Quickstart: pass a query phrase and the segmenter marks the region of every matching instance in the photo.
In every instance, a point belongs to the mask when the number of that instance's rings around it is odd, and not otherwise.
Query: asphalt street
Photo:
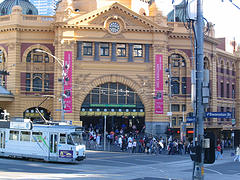
[[[188,155],[161,155],[139,154],[133,154],[117,152],[109,152],[87,151],[87,159],[77,164],[45,163],[47,162],[31,161],[1,158],[0,159],[0,179],[22,179],[26,180],[35,179],[55,179],[65,179],[102,180],[100,179],[107,180],[170,180],[192,180],[192,171],[193,163]],[[233,162],[233,158],[230,154],[232,153],[228,152],[224,152],[223,160],[216,160],[215,164],[208,165],[204,165],[205,169],[205,180],[211,180],[215,179],[222,180],[231,180],[240,179],[240,162]]]

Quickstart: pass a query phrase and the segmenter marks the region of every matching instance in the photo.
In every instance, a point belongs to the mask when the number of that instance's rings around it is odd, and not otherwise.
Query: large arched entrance
[[[108,132],[112,131],[117,131],[124,130],[125,133],[133,132],[143,132],[145,127],[145,113],[144,106],[139,97],[137,93],[135,92],[129,87],[121,83],[116,82],[109,82],[100,85],[92,89],[90,93],[86,97],[81,107],[80,118],[82,122],[84,127],[88,130],[90,128],[103,132],[104,124],[104,119],[106,116],[107,128],[106,126]]]
[[[23,116],[23,117],[27,119],[32,119],[30,120],[34,123],[44,123],[44,122],[41,117],[39,113],[36,111],[36,107],[32,107],[24,111]],[[45,119],[50,120],[51,118],[51,111],[50,113],[47,109],[40,107],[38,107],[38,109],[44,117]]]

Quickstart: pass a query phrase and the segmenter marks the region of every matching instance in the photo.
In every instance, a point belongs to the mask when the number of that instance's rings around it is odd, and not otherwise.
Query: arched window
[[[230,66],[229,67],[229,62],[227,62],[227,72],[226,70],[227,74],[229,74],[229,70]]]
[[[224,73],[224,61],[222,59],[221,64],[221,73]]]
[[[204,60],[204,69],[208,69],[209,71],[209,61],[207,57],[205,57]]]
[[[48,54],[47,54],[40,52],[36,51],[36,49],[31,50],[29,53],[28,53],[26,58],[26,62],[41,63],[46,62],[44,63],[49,63],[49,58]]]

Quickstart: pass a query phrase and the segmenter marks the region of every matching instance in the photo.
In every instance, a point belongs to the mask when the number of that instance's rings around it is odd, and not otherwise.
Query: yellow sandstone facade
[[[137,126],[141,131],[146,124],[146,132],[163,135],[169,125],[176,129],[180,129],[182,121],[186,121],[187,114],[193,111],[191,101],[191,71],[194,66],[193,42],[191,38],[193,34],[185,28],[182,22],[169,22],[157,7],[154,1],[138,0],[121,0],[117,1],[109,0],[92,1],[86,0],[62,0],[58,5],[55,16],[26,15],[22,13],[22,7],[18,5],[13,6],[11,14],[0,16],[0,32],[1,68],[11,74],[2,77],[5,87],[10,93],[1,96],[0,107],[10,113],[10,117],[40,118],[34,109],[40,105],[41,109],[45,116],[55,121],[61,120],[61,103],[62,83],[58,81],[62,76],[62,69],[55,58],[45,53],[37,52],[36,49],[40,49],[53,55],[59,59],[64,60],[64,53],[69,51],[72,55],[72,113],[65,112],[65,120],[71,121],[75,124],[88,126],[92,123],[100,126],[105,114],[112,123],[111,126],[119,127],[125,122],[128,127]],[[209,111],[216,112],[234,111],[236,124],[233,128],[231,119],[206,119],[204,126],[217,132],[223,130],[239,130],[239,59],[239,52],[229,53],[220,48],[221,40],[214,38],[214,30],[212,26],[205,36],[204,53],[205,68],[209,70],[210,85]],[[163,102],[163,114],[155,114],[156,93],[155,88],[155,65],[156,55],[163,55],[163,74],[162,78],[163,86],[162,96]],[[165,69],[169,68],[171,62],[172,90],[172,97],[169,96],[169,78]],[[53,97],[41,104],[48,94]],[[166,114],[171,110],[173,114],[171,118]],[[190,130],[192,125],[188,126]]]

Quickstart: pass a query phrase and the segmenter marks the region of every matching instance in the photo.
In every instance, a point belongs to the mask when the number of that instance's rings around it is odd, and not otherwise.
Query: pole
[[[106,151],[106,114],[104,117],[104,151]]]
[[[64,67],[64,63],[63,61],[62,72],[62,87],[61,102],[61,121],[64,122],[64,105],[65,107],[64,98],[64,90],[65,76]]]
[[[203,120],[204,110],[202,94],[203,74],[203,47],[204,43],[203,28],[204,28],[203,23],[203,13],[202,0],[197,0],[197,20],[196,39],[196,117],[197,121],[196,124],[197,136],[196,138],[197,142],[196,142],[201,148],[201,162],[196,162],[196,179],[201,180],[205,179],[204,178],[204,168],[203,164],[204,158],[204,153],[202,147],[203,137],[204,133],[204,129],[203,125],[204,119]]]
[[[170,124],[170,129],[172,129],[172,112],[171,105],[172,91],[171,89],[172,85],[172,78],[171,65],[171,61],[169,64],[169,112],[171,113],[170,116],[170,122],[169,126]],[[170,136],[170,141],[172,141],[172,133]]]

